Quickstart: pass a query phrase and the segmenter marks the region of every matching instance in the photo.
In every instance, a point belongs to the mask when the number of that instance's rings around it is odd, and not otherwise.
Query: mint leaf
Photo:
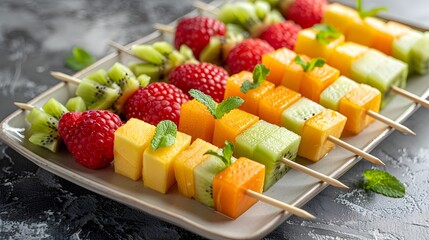
[[[313,59],[309,62],[305,62],[300,56],[296,56],[295,60],[294,58],[295,63],[296,63],[302,67],[305,73],[306,72],[313,70],[316,67],[323,67],[323,65],[327,62],[322,58],[315,58]]]
[[[156,128],[154,136],[151,142],[151,146],[154,151],[155,151],[159,148],[170,146],[174,144],[176,137],[177,131],[177,127],[175,123],[170,120],[164,120],[159,122]]]
[[[67,57],[65,62],[65,66],[75,71],[79,71],[95,62],[95,60],[92,55],[82,48],[76,47],[72,49],[72,55]]]
[[[372,191],[383,195],[389,197],[397,198],[401,198],[405,196],[405,186],[396,178],[387,172],[380,170],[373,169],[371,170],[366,170],[362,173],[365,179],[363,183],[363,189]]]
[[[191,89],[189,92],[190,95],[203,104],[208,108],[209,112],[213,115],[215,119],[219,119],[225,115],[227,113],[236,108],[237,108],[243,104],[244,100],[239,97],[235,96],[230,97],[226,99],[217,105],[215,101],[208,95],[207,95],[200,91],[195,89]]]
[[[325,45],[329,44],[331,41],[341,36],[341,33],[339,32],[332,26],[324,24],[317,24],[312,28],[317,30],[316,39],[318,41]]]
[[[232,163],[232,154],[234,150],[234,144],[231,142],[225,141],[225,145],[223,149],[222,150],[222,154],[219,154],[219,153],[212,150],[210,150],[204,153],[205,154],[207,154],[215,156],[219,158],[223,161],[226,166],[226,167],[231,165]]]
[[[244,93],[247,93],[250,89],[254,89],[258,87],[265,81],[266,77],[270,71],[271,70],[267,68],[262,64],[257,64],[254,69],[253,72],[253,82],[252,82],[248,80],[245,81],[240,88],[240,91]]]
[[[356,5],[357,11],[362,19],[363,18],[374,16],[378,14],[378,13],[383,11],[387,11],[389,9],[386,7],[378,7],[371,9],[367,11],[366,12],[363,8],[363,5],[362,0],[356,0]]]

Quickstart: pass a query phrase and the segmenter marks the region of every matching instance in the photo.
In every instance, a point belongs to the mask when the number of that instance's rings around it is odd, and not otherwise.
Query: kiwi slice
[[[413,46],[411,50],[411,65],[413,65],[415,70],[420,74],[422,74],[426,73],[429,69],[429,32],[425,32],[423,37],[418,40]]]
[[[382,93],[383,97],[383,101],[382,106],[384,106],[389,101],[390,101],[393,95],[389,91],[391,86],[397,86],[401,88],[404,88],[406,84],[406,80],[408,73],[408,65],[400,61],[389,56],[386,56],[382,61],[368,76],[368,85],[377,88]]]
[[[109,86],[113,83],[109,77],[108,78],[107,72],[103,69],[101,69],[88,75],[84,78],[90,79],[102,85]]]
[[[27,123],[28,121],[31,125],[31,130],[34,132],[51,133],[57,131],[58,123],[58,119],[39,109],[35,108],[30,111],[30,112],[26,117]]]
[[[397,39],[396,38],[393,42],[392,51],[392,55],[393,57],[402,61],[411,65],[411,51],[413,47],[419,40],[419,39],[423,38],[423,34],[421,32],[413,30],[410,30],[410,31]]]
[[[290,107],[283,111],[281,118],[281,124],[288,129],[299,135],[301,134],[304,124],[307,120],[321,112],[326,108],[304,97],[300,99]]]
[[[340,76],[337,80],[322,92],[320,96],[320,104],[325,107],[333,110],[338,111],[339,105],[340,100],[349,92],[353,90],[354,88],[358,87],[358,84],[352,80],[344,76]]]
[[[81,97],[85,102],[87,109],[104,109],[108,110],[112,108],[117,100],[121,94],[121,90],[119,86],[115,84],[111,84],[110,86],[103,85],[95,81],[88,78],[84,78],[78,87],[76,91],[76,95]]]
[[[54,98],[50,98],[42,107],[43,110],[48,114],[59,120],[63,114],[69,111],[67,108],[55,99]]]
[[[156,80],[160,79],[165,77],[162,72],[162,71],[161,67],[150,63],[132,63],[129,65],[129,69],[137,76],[144,75],[142,74],[149,76],[151,79]]]
[[[71,98],[68,100],[65,106],[69,111],[74,112],[81,112],[86,111],[86,106],[84,101],[81,97],[77,96],[78,97]]]
[[[214,36],[212,37],[211,37],[209,42],[203,50],[201,51],[199,59],[203,62],[207,62],[219,65],[221,64],[222,54],[222,37],[218,36]]]
[[[253,160],[257,161],[265,166],[265,172],[264,191],[266,191],[286,173],[289,169],[281,160],[283,157],[290,160],[295,160],[297,155],[301,138],[300,136],[282,127],[276,130],[268,137],[260,142],[256,147]]]
[[[245,157],[253,159],[253,154],[257,144],[269,136],[273,132],[279,128],[278,126],[274,125],[263,120],[259,120],[258,122],[252,125],[252,126],[236,137],[235,142],[235,150],[234,152],[236,157]]]
[[[386,56],[386,55],[376,50],[371,49],[367,52],[359,59],[352,63],[351,70],[351,78],[356,81],[360,83],[367,83],[368,75],[372,73],[382,61]]]
[[[53,152],[57,152],[58,151],[58,147],[60,143],[60,137],[58,131],[50,133],[38,132],[37,132],[31,135],[29,139],[30,142],[34,144],[45,148]]]
[[[140,85],[139,81],[137,80],[135,76],[130,69],[119,63],[115,63],[108,71],[107,73],[110,79],[115,83],[121,88],[121,96],[117,100],[115,104],[115,108],[118,113],[122,113],[122,111],[127,100],[133,93],[139,89]]]
[[[194,170],[194,177],[195,191],[194,198],[199,202],[205,205],[210,207],[214,207],[213,194],[213,180],[215,176],[226,168],[225,163],[219,158],[215,156],[209,156],[206,160],[198,165]],[[232,163],[236,160],[233,156],[231,159]],[[222,150],[219,150],[218,153],[222,155]]]

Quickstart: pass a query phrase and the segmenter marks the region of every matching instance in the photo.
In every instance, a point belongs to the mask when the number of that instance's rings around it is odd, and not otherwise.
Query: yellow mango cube
[[[123,125],[115,131],[114,144],[114,168],[115,172],[122,175],[130,178],[134,180],[139,180],[142,176],[142,172],[143,152],[147,147],[153,137],[155,130],[155,126],[149,124],[139,119],[131,118]]]
[[[349,32],[348,30],[346,34],[346,39],[347,41],[351,41],[365,46],[372,46],[372,45],[375,40],[376,31],[368,24],[377,21],[377,19],[370,17],[366,17],[365,19],[361,19],[361,18],[354,19],[349,28]]]
[[[290,65],[293,60],[294,62],[295,56],[296,58],[296,53],[286,48],[281,48],[277,50],[276,51],[265,54],[262,57],[262,64],[269,69],[270,69],[270,71],[266,79],[268,81],[273,83],[277,86],[281,84],[285,71],[286,66]]]
[[[273,89],[274,89],[275,85],[269,81],[265,81],[258,87],[254,89],[250,89],[247,93],[243,93],[240,89],[243,83],[247,80],[253,83],[253,73],[246,71],[242,71],[242,72],[235,74],[231,76],[227,79],[226,87],[224,97],[225,99],[233,96],[237,96],[243,99],[244,103],[240,107],[240,109],[249,113],[254,114],[258,114],[258,108],[260,99],[268,92]]]
[[[348,118],[345,126],[345,130],[349,131],[355,134],[359,133],[375,119],[373,119],[367,115],[367,111],[370,110],[375,112],[379,111],[381,103],[381,92],[377,89],[365,84],[360,84],[359,86],[347,94],[340,100],[339,107],[339,112]]]
[[[223,147],[225,142],[225,141],[234,142],[236,137],[259,120],[259,117],[254,115],[238,109],[235,109],[224,115],[222,118],[215,120],[215,126],[213,140],[213,144],[219,147]]]
[[[177,131],[176,139],[174,144],[170,146],[159,148],[154,151],[150,146],[144,151],[143,156],[143,180],[144,186],[152,189],[161,193],[166,193],[171,186],[176,182],[174,170],[174,158],[180,153],[189,147],[191,140],[191,136]]]
[[[339,138],[341,135],[343,130],[346,123],[346,117],[339,113],[329,109],[327,109],[322,112],[311,118],[305,122],[301,135],[301,143],[298,151],[298,155],[306,158],[314,162],[318,161],[326,155],[331,149],[335,147],[335,144],[327,140],[328,136],[331,136]]]
[[[338,3],[331,3],[333,4],[328,4],[325,10],[324,15],[322,19],[322,23],[333,26],[339,31],[346,35],[349,30],[350,26],[353,22],[354,21],[360,19],[360,17],[356,10]]]
[[[354,62],[361,57],[368,51],[368,47],[356,43],[350,42],[345,42],[335,48],[331,55],[327,60],[328,64],[335,68],[337,68],[340,72],[343,75],[350,78],[351,76],[351,67]]]
[[[215,151],[219,150],[217,147],[205,141],[200,139],[196,139],[190,146],[189,148],[183,151],[176,156],[174,160],[174,170],[179,192],[183,195],[190,198],[194,196],[195,192],[194,175],[194,170],[199,164],[207,159],[211,155],[205,155],[203,154],[210,150]]]
[[[322,43],[316,38],[318,30],[311,28],[301,30],[298,34],[294,49],[295,52],[299,54],[304,54],[310,57],[320,57],[326,59],[330,56],[333,50],[339,45],[344,42],[344,34],[332,40],[327,44]]]

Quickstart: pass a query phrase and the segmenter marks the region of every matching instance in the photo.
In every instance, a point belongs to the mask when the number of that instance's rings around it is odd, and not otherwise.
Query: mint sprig
[[[380,170],[373,169],[369,170],[366,170],[363,172],[364,180],[362,184],[363,189],[372,191],[383,195],[388,197],[397,198],[401,198],[405,196],[405,187],[398,179],[387,172]]]
[[[378,14],[378,13],[383,11],[387,11],[389,9],[386,7],[378,7],[371,9],[367,11],[366,12],[363,8],[363,5],[362,0],[356,0],[356,5],[357,11],[362,19],[363,18],[374,16]]]
[[[253,82],[252,82],[249,80],[247,80],[241,85],[240,90],[241,92],[246,93],[251,89],[254,89],[260,86],[265,80],[270,71],[271,70],[267,68],[262,64],[257,64],[254,69],[253,72]]]
[[[159,122],[156,128],[154,136],[152,139],[151,144],[152,149],[155,151],[159,148],[170,146],[174,144],[175,142],[177,131],[177,127],[175,123],[170,120],[164,120]]]
[[[325,45],[329,44],[331,41],[341,36],[341,33],[338,31],[332,26],[324,24],[317,24],[313,26],[313,29],[317,30],[316,39],[318,41]]]
[[[326,63],[325,59],[321,58],[315,58],[313,59],[309,62],[305,62],[300,56],[296,56],[295,60],[294,58],[295,63],[296,63],[302,67],[305,73],[306,72],[313,70],[316,67],[324,67],[322,66]]]
[[[75,71],[79,71],[95,62],[95,60],[93,56],[88,52],[84,49],[79,47],[74,47],[72,51],[72,55],[71,55],[67,57],[65,62],[65,66]]]
[[[223,161],[226,166],[226,167],[231,165],[232,163],[232,156],[234,149],[234,144],[231,142],[225,141],[225,145],[223,149],[222,147],[222,152],[220,155],[219,153],[212,150],[209,150],[203,154],[206,155],[206,154],[215,156],[219,158]]]
[[[239,97],[235,96],[230,97],[226,99],[220,103],[216,105],[216,103],[212,98],[211,96],[207,95],[200,91],[195,89],[191,89],[189,92],[190,95],[203,104],[208,108],[209,112],[213,115],[215,119],[219,119],[221,118],[227,113],[236,108],[237,108],[243,104],[244,100]]]

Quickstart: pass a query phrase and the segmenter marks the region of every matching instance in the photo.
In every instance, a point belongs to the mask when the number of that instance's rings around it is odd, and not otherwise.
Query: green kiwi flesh
[[[258,143],[266,138],[273,132],[279,128],[278,126],[274,125],[263,120],[259,120],[258,122],[254,124],[249,128],[236,137],[235,142],[235,146],[234,155],[237,157],[246,157],[253,160],[253,155],[255,150]]]
[[[60,119],[62,115],[69,111],[66,107],[55,99],[54,98],[50,98],[42,107],[43,110],[48,114],[52,116],[58,120]]]
[[[321,112],[326,109],[324,107],[308,99],[303,97],[291,106],[284,111],[283,112],[281,118],[281,125],[299,135],[301,134],[303,127],[306,121]]]
[[[81,97],[77,96],[77,97],[70,98],[67,102],[65,106],[69,111],[74,112],[81,112],[86,111],[86,106],[84,101]]]
[[[79,85],[76,91],[76,95],[81,97],[85,102],[87,109],[104,109],[108,110],[112,108],[114,104],[117,100],[121,93],[121,90],[119,86],[115,84],[111,84],[110,86],[103,85],[95,81],[85,77]]]
[[[26,121],[31,125],[30,129],[32,133],[29,139],[30,142],[34,144],[48,149],[53,152],[56,152],[58,149],[60,139],[58,131],[58,119],[39,109],[35,108],[30,111],[30,112],[26,117]]]
[[[265,166],[265,172],[264,191],[266,191],[285,174],[289,169],[285,164],[281,162],[283,157],[289,160],[295,160],[297,155],[301,138],[300,136],[282,127],[275,131],[267,138],[260,142],[257,146],[255,151],[253,160],[257,161]]]
[[[339,105],[340,100],[349,92],[358,87],[358,83],[357,83],[350,79],[344,76],[341,76],[332,84],[321,93],[320,98],[320,104],[325,107],[333,110],[338,111]]]

